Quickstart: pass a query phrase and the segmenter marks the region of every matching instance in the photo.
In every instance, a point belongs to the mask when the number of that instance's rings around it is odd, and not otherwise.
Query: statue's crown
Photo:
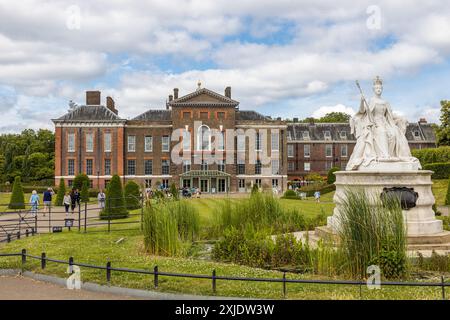
[[[378,76],[376,76],[376,77],[373,81],[373,85],[382,85],[383,83],[382,79]]]

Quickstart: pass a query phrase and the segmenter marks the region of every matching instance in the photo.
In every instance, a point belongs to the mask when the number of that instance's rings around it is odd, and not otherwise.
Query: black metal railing
[[[302,279],[290,279],[286,278],[286,271],[281,278],[261,278],[230,276],[223,276],[217,275],[216,270],[212,269],[211,275],[163,272],[159,270],[158,266],[153,266],[153,271],[149,270],[124,268],[113,267],[109,260],[102,266],[89,264],[80,262],[77,264],[72,256],[67,260],[62,260],[49,258],[44,251],[40,256],[28,254],[26,249],[22,249],[21,253],[0,253],[0,257],[21,257],[21,271],[25,271],[28,258],[40,261],[41,269],[45,269],[48,262],[101,270],[105,272],[106,283],[110,286],[113,272],[118,272],[140,274],[153,276],[153,285],[154,289],[159,289],[159,277],[163,276],[167,277],[190,278],[207,280],[211,281],[211,291],[214,296],[217,292],[217,285],[218,281],[262,282],[271,283],[281,283],[283,297],[287,299],[287,284],[302,284],[325,285],[342,285],[359,286],[359,291],[360,299],[363,299],[362,291],[362,287],[368,283],[360,280],[324,280]],[[380,286],[424,287],[430,287],[441,288],[441,298],[446,301],[446,292],[445,288],[450,286],[450,283],[446,282],[442,275],[440,282],[403,282],[399,281],[393,282],[388,281],[380,283]]]
[[[74,229],[80,232],[103,232],[134,230],[142,229],[144,206],[144,199],[139,197],[139,211],[134,213],[128,213],[125,219],[118,219],[113,215],[109,214],[100,216],[101,209],[95,201],[77,203],[74,212],[70,207],[68,215],[63,207],[50,206],[46,209],[35,210],[31,204],[19,204],[25,209],[20,209],[5,211],[0,211],[0,243],[7,242],[45,232],[49,233],[62,231],[64,228],[70,231]],[[126,209],[126,205],[122,206],[109,206],[110,209]],[[0,210],[2,207],[9,206],[8,204],[0,204]],[[106,199],[110,201],[115,199]],[[131,218],[139,217],[135,219]]]

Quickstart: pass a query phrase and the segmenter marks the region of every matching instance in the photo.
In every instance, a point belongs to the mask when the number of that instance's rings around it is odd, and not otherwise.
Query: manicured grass
[[[436,204],[437,205],[445,205],[445,200],[448,184],[448,179],[436,179],[438,180],[433,180],[432,191],[435,198]]]
[[[283,274],[277,271],[271,271],[230,264],[184,258],[173,258],[153,256],[146,254],[143,248],[143,238],[139,231],[134,231],[106,233],[89,233],[85,234],[72,231],[58,234],[45,234],[23,239],[6,244],[0,245],[0,252],[20,252],[22,248],[26,248],[29,254],[38,255],[42,252],[46,252],[48,257],[65,260],[72,256],[76,265],[77,261],[104,266],[108,260],[115,267],[133,268],[151,270],[157,264],[159,271],[211,275],[213,268],[220,275],[247,277],[274,278],[282,278]],[[303,284],[287,284],[287,299],[360,299],[359,286]],[[217,280],[217,296],[227,296],[282,299],[282,283],[267,283]],[[362,290],[362,299],[440,299],[440,288],[402,287],[384,287],[380,290],[369,290],[363,285]],[[203,279],[195,279],[160,276],[159,287],[157,291],[205,295],[212,295],[212,290],[211,280]],[[112,281],[110,285],[153,290],[153,276],[116,272],[112,272]],[[41,273],[66,277],[67,266],[48,262],[46,270],[41,270],[39,261],[28,259],[25,269]],[[83,281],[105,284],[106,279],[105,271],[81,267],[81,276]],[[20,268],[20,257],[0,258],[0,268]],[[319,278],[314,276],[287,273],[287,279]],[[117,245],[116,241],[121,238],[126,239]]]

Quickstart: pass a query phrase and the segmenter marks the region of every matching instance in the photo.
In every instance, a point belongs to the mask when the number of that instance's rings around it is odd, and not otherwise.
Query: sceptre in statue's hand
[[[356,84],[359,90],[361,95],[361,99],[362,101],[365,105],[365,109],[367,113],[370,124],[368,125],[374,125],[374,123],[372,119],[372,114],[371,116],[369,105],[367,101],[366,100],[361,87],[358,80],[355,80]],[[360,112],[362,112],[361,108],[360,107]]]

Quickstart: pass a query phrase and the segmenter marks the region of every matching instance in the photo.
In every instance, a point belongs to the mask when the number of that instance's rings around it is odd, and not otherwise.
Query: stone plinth
[[[404,216],[407,228],[407,234],[410,239],[414,238],[419,239],[423,236],[440,236],[445,233],[443,229],[442,221],[436,219],[432,206],[435,201],[431,188],[432,183],[431,178],[432,171],[422,170],[395,171],[389,170],[377,171],[373,170],[361,171],[341,171],[335,172],[336,178],[336,191],[333,199],[336,205],[333,216],[329,217],[327,223],[327,228],[336,234],[339,227],[339,209],[344,198],[346,190],[355,191],[362,190],[379,198],[382,192],[384,187],[404,187],[413,188],[419,195],[416,203],[416,207],[403,211]]]

